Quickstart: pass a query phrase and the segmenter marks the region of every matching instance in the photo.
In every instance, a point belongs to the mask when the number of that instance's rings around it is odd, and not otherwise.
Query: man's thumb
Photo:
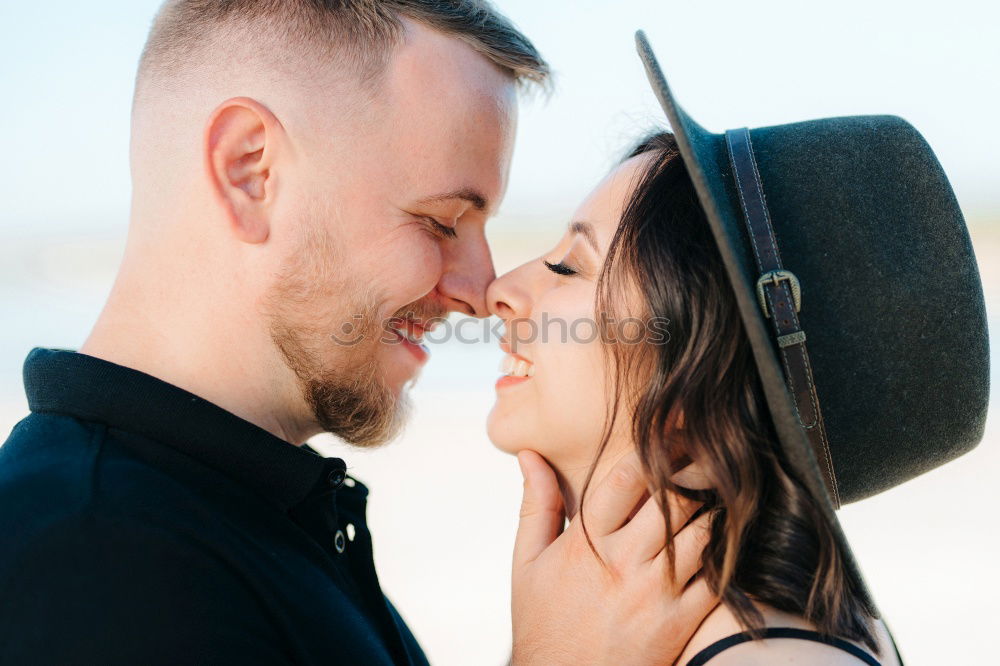
[[[562,530],[564,522],[564,514],[562,498],[555,474],[543,457],[533,451],[525,450],[518,453],[518,460],[524,480],[524,488],[514,552],[514,561],[515,567],[529,563],[538,557],[558,536]]]

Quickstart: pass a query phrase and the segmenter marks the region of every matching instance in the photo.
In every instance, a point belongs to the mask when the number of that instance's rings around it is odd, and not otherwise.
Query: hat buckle
[[[782,281],[786,281],[790,283],[794,305],[795,312],[799,312],[801,308],[801,290],[798,278],[790,271],[783,269],[776,269],[763,274],[758,280],[756,284],[756,288],[759,304],[766,318],[770,318],[770,313],[768,308],[764,289],[765,285],[770,284],[776,286]]]

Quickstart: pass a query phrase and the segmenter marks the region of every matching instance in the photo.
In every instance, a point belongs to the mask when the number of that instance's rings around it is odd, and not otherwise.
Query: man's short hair
[[[212,47],[234,42],[259,42],[260,54],[279,62],[290,59],[289,65],[331,63],[341,72],[355,75],[363,82],[377,80],[388,64],[392,51],[401,39],[404,17],[462,40],[510,75],[520,84],[534,83],[546,88],[549,78],[549,67],[531,42],[486,0],[166,0],[156,17],[140,61],[137,94],[147,79],[165,79],[204,59]]]

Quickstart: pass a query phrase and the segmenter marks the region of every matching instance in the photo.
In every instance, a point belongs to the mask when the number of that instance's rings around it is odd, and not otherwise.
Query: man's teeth
[[[423,344],[421,337],[411,333],[405,328],[400,328],[392,327],[395,332],[406,340],[414,344],[419,345]]]
[[[500,371],[505,375],[515,377],[533,377],[535,373],[534,365],[529,362],[511,355],[506,355],[501,362]]]

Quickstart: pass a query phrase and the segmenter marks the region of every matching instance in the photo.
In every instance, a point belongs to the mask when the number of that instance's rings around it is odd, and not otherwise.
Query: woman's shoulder
[[[820,666],[856,666],[864,664],[862,660],[846,651],[823,643],[806,640],[791,640],[782,638],[747,641],[726,649],[711,659],[710,666],[747,666],[804,663]],[[721,640],[744,631],[733,613],[721,603],[703,622],[688,643],[677,664],[685,665],[700,652]],[[758,606],[764,616],[766,626],[770,628],[779,627],[814,631],[815,627],[800,617],[765,606]],[[876,657],[882,666],[899,666],[888,632],[881,621],[876,622],[876,635],[880,643],[880,654]],[[855,643],[869,655],[871,650]]]

